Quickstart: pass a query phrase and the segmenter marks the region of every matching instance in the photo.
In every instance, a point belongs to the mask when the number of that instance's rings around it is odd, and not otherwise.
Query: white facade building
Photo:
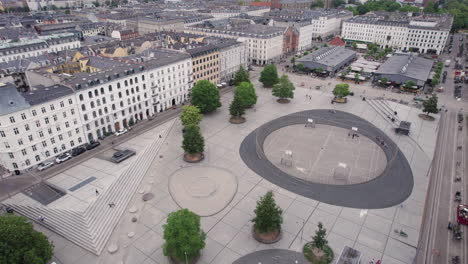
[[[185,31],[187,33],[199,34],[203,35],[237,39],[237,41],[245,43],[246,46],[248,62],[254,64],[263,65],[275,62],[280,60],[282,54],[283,36],[284,28],[274,27],[252,24],[243,25],[238,27],[220,28],[212,28],[204,27],[200,24],[191,27],[187,27]]]
[[[450,31],[453,20],[451,16],[443,15],[434,15],[430,16],[426,14],[426,17],[417,17],[401,16],[397,18],[388,19],[381,16],[363,16],[355,17],[343,23],[342,37],[347,41],[357,41],[371,43],[375,43],[382,47],[391,47],[399,50],[408,51],[417,51],[423,53],[427,52],[440,54],[443,50]]]
[[[229,40],[225,41],[219,43],[213,44],[219,47],[220,61],[220,79],[223,81],[228,81],[232,79],[237,71],[243,66],[245,70],[247,66],[247,56],[246,43],[238,42],[234,40]]]
[[[73,148],[106,136],[124,127],[130,126],[140,120],[146,119],[175,105],[179,105],[187,100],[192,83],[192,68],[190,55],[181,52],[164,50],[150,50],[142,54],[125,57],[125,61],[108,58],[109,64],[108,70],[91,73],[79,73],[72,75],[57,75],[39,70],[30,75],[37,75],[35,82],[47,83],[46,86],[38,85],[28,92],[18,92],[14,84],[0,84],[0,164],[10,170],[25,170]],[[47,85],[58,81],[62,84]]]

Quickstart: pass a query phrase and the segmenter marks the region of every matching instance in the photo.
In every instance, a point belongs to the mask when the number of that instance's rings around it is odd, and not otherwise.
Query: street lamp
[[[185,263],[188,264],[187,253],[188,252],[184,251],[185,257]]]

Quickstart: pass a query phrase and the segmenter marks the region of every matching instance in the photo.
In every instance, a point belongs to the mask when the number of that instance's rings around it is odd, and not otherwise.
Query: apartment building
[[[342,37],[348,42],[355,41],[369,43],[375,43],[382,47],[389,47],[404,51],[413,51],[423,53],[429,53],[440,54],[443,50],[453,22],[453,17],[449,15],[435,14],[427,14],[419,16],[412,16],[408,14],[395,13],[395,14],[381,12],[375,14],[355,17],[344,22],[343,25]]]
[[[0,163],[9,170],[25,170],[47,159],[52,159],[56,156],[77,146],[96,140],[124,127],[131,126],[138,121],[186,101],[191,87],[192,64],[190,55],[182,52],[165,50],[148,50],[142,54],[130,56],[121,59],[107,58],[107,67],[103,67],[106,62],[100,61],[103,70],[91,73],[85,72],[70,74],[55,74],[42,68],[29,71],[27,75],[31,84],[27,91],[21,92],[14,84],[0,84]]]
[[[207,80],[213,83],[218,84],[220,81],[220,55],[219,48],[214,45],[209,44],[186,50],[191,55],[192,59],[192,70],[194,85],[200,80]]]
[[[282,49],[284,28],[246,23],[239,24],[219,21],[206,21],[202,24],[199,24],[192,26],[186,28],[185,32],[210,36],[214,36],[226,38],[232,38],[244,43],[247,51],[248,62],[254,64],[263,65],[279,61],[282,55]]]
[[[163,18],[145,17],[140,18],[136,18],[128,19],[126,22],[127,27],[131,28],[137,31],[141,35],[161,31],[175,31],[182,32],[184,29],[184,18]]]
[[[286,28],[290,27],[296,31],[298,40],[297,39],[297,44],[294,49],[300,51],[308,49],[312,47],[312,41],[314,30],[313,24],[309,21],[299,21],[290,19],[276,18],[272,18],[272,25],[280,27],[286,27]],[[287,50],[284,46],[282,50]]]
[[[0,61],[5,62],[42,55],[47,53],[58,52],[71,49],[78,48],[82,45],[78,37],[75,36],[71,33],[67,33],[65,34],[61,34],[42,37],[35,39],[30,39],[17,42],[13,42],[5,43],[0,45]]]

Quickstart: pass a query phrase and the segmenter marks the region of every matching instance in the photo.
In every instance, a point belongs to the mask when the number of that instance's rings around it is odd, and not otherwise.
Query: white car
[[[72,158],[72,155],[71,154],[67,152],[68,153],[64,153],[57,156],[55,161],[58,165],[59,164]]]
[[[128,132],[129,131],[125,128],[124,128],[122,129],[121,129],[115,132],[115,135],[118,136],[122,135]]]
[[[43,162],[39,164],[38,164],[37,168],[40,172],[41,171],[45,170],[53,166],[54,164],[54,162],[52,161],[45,161]]]

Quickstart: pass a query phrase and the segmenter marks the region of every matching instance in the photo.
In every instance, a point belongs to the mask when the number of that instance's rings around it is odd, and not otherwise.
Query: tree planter
[[[334,258],[334,254],[331,248],[327,245],[325,246],[323,250],[318,249],[313,246],[313,242],[309,242],[304,245],[303,250],[304,257],[311,263],[318,264],[327,264],[332,262]]]
[[[424,120],[429,121],[434,121],[435,119],[434,117],[424,114],[420,114],[417,116]]]
[[[333,99],[333,101],[337,103],[346,103],[347,102],[347,98],[337,98],[339,97]]]
[[[286,104],[290,102],[290,100],[285,98],[279,98],[281,99],[277,99],[277,102],[282,104]]]
[[[203,160],[204,158],[204,154],[202,153],[198,153],[192,154],[188,153],[184,153],[183,158],[185,162],[192,163],[197,163]]]
[[[168,257],[171,264],[187,264],[185,263],[193,264],[197,263],[200,258],[200,256],[197,256],[197,257],[190,261],[186,262],[184,261],[186,260],[179,260],[172,257]]]
[[[252,234],[253,236],[258,242],[266,244],[272,244],[278,242],[282,237],[282,231],[280,230],[268,233],[259,233],[256,231],[254,225],[252,228]]]
[[[231,117],[229,120],[230,123],[233,124],[241,124],[245,122],[246,120],[246,118],[244,117]]]

